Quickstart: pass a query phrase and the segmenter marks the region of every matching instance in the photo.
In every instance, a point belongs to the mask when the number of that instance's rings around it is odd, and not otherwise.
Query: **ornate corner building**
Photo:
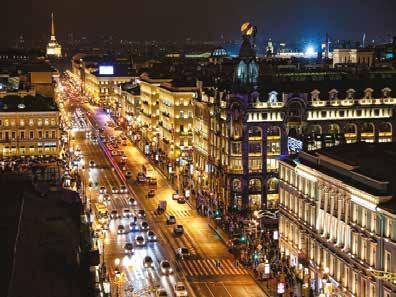
[[[278,180],[279,158],[303,149],[312,150],[329,147],[345,143],[366,142],[390,142],[395,140],[393,129],[395,122],[394,112],[396,101],[393,91],[396,86],[396,72],[384,70],[377,70],[354,73],[344,70],[331,70],[318,72],[308,71],[279,72],[270,74],[266,72],[260,73],[255,50],[254,34],[247,34],[243,31],[243,40],[235,70],[232,84],[218,83],[211,87],[204,87],[194,102],[194,178],[199,204],[209,204],[211,208],[240,209],[277,208],[279,203]]]

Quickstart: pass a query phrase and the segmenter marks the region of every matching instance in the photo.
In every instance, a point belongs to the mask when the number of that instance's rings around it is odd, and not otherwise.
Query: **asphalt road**
[[[93,169],[85,169],[83,174],[86,181],[98,182],[99,186],[105,186],[108,191],[114,186],[118,187],[126,182],[134,193],[111,195],[111,202],[107,204],[110,212],[113,208],[120,212],[127,206],[127,199],[135,194],[139,203],[139,207],[145,209],[150,227],[158,237],[158,242],[149,244],[141,249],[135,248],[135,254],[131,257],[124,255],[124,243],[133,242],[135,234],[131,232],[125,235],[117,235],[116,229],[119,224],[127,225],[127,219],[112,220],[104,242],[104,257],[107,266],[114,272],[114,259],[121,259],[121,266],[127,278],[127,284],[132,284],[136,291],[144,288],[161,286],[167,290],[169,296],[173,296],[172,286],[176,280],[187,281],[190,286],[190,295],[214,297],[235,297],[239,296],[256,297],[266,296],[255,282],[246,269],[236,266],[233,258],[219,238],[208,226],[206,218],[200,216],[187,204],[179,204],[171,198],[174,191],[165,178],[158,170],[155,174],[157,181],[156,193],[154,198],[145,198],[150,186],[143,184],[138,184],[135,179],[136,175],[147,161],[142,153],[129,141],[127,146],[119,146],[127,156],[127,170],[132,172],[133,178],[126,180],[121,169],[117,164],[119,157],[112,157],[103,145],[93,143],[85,137],[85,132],[75,132],[75,143],[80,146],[86,165],[91,159],[98,165]],[[101,108],[93,107],[88,104],[76,104],[75,107],[80,105],[81,110],[90,111],[89,121],[94,125],[104,128],[107,136],[120,134],[106,124],[112,120]],[[159,274],[158,263],[165,258],[170,260],[176,272],[173,276],[163,276]],[[167,215],[175,215],[178,224],[184,225],[185,233],[177,237],[173,235],[173,227],[165,223]],[[188,260],[176,260],[174,250],[180,247],[188,247],[192,255]],[[149,271],[142,266],[142,258],[146,255],[150,255],[154,260],[156,268]],[[167,211],[161,215],[156,215],[154,211],[157,207],[160,200],[167,200]],[[87,196],[93,201],[101,199],[97,188],[87,189]],[[215,267],[215,260],[220,260],[220,267]]]

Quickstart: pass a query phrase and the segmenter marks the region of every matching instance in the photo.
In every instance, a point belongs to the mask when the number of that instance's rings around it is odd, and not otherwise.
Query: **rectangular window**
[[[387,251],[385,251],[384,266],[384,270],[387,272],[392,272],[391,267],[391,253]]]
[[[29,132],[30,136],[30,139],[33,139],[34,137],[34,132],[32,131]]]
[[[49,137],[49,132],[47,131],[45,131],[45,138],[48,139]]]
[[[14,141],[16,137],[16,132],[11,132],[11,137]]]
[[[52,134],[51,138],[54,139],[56,138],[56,131],[53,131],[51,132]]]
[[[42,131],[38,131],[38,138],[41,139],[42,139]]]
[[[20,134],[20,138],[22,141],[23,139],[24,141],[25,135],[24,131],[21,131]]]

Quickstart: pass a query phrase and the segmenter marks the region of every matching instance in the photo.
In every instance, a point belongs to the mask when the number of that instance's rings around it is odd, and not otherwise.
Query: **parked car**
[[[176,219],[174,215],[169,215],[167,218],[166,222],[168,225],[173,224],[177,223],[176,222]]]
[[[174,286],[174,292],[176,297],[187,297],[188,295],[186,288],[183,282],[176,282]]]
[[[184,231],[183,225],[178,224],[178,225],[175,226],[173,231],[175,235],[181,235],[185,232]]]
[[[150,198],[154,197],[155,195],[155,190],[154,189],[150,189],[147,194],[147,197]]]
[[[190,252],[188,248],[184,247],[179,247],[181,248],[176,249],[176,257],[180,259],[184,259],[190,256]]]

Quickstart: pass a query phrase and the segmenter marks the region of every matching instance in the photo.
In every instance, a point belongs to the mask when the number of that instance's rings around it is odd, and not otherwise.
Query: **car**
[[[129,208],[124,208],[123,211],[123,217],[126,218],[130,218],[131,216],[131,212]]]
[[[127,171],[125,174],[125,176],[128,180],[129,179],[133,176],[132,175],[131,171]]]
[[[179,204],[183,204],[186,203],[186,200],[184,196],[180,195],[179,196],[177,200],[177,201]]]
[[[117,229],[117,233],[120,234],[124,234],[126,233],[126,229],[125,229],[124,225],[120,224],[121,225],[118,225]]]
[[[153,268],[153,259],[149,256],[145,256],[143,260],[143,266],[146,268]]]
[[[179,196],[179,194],[177,193],[173,193],[172,196],[172,200],[177,200]]]
[[[112,193],[115,194],[119,192],[118,188],[114,186],[112,188]]]
[[[120,188],[119,192],[122,193],[128,193],[128,190],[126,186],[125,185],[121,185]]]
[[[133,254],[134,252],[133,244],[131,243],[125,243],[124,248],[125,254]]]
[[[149,226],[147,222],[146,221],[142,221],[140,225],[141,231],[147,231],[149,230]]]
[[[134,222],[131,222],[130,224],[130,228],[131,232],[139,232],[140,229],[138,224]]]
[[[154,232],[150,230],[149,232],[148,230],[147,237],[148,241],[153,242],[157,241],[157,237]]]
[[[107,189],[103,186],[101,186],[99,190],[100,194],[106,194],[107,193]]]
[[[176,257],[180,259],[182,259],[186,258],[190,256],[190,252],[188,248],[184,247],[179,247],[181,248],[176,249]]]
[[[146,182],[146,180],[147,180],[145,175],[140,173],[137,175],[136,181],[137,179],[137,182],[142,183]]]
[[[110,214],[110,216],[112,219],[116,219],[120,217],[120,215],[119,215],[117,210],[112,210]]]
[[[112,156],[116,156],[117,155],[117,151],[113,150],[112,149],[111,154]]]
[[[175,235],[181,235],[185,232],[184,231],[183,225],[178,224],[178,225],[175,226],[173,231]]]
[[[154,189],[150,189],[147,194],[147,197],[150,198],[154,197],[155,195],[155,190]]]
[[[174,215],[169,215],[167,218],[166,222],[168,225],[173,224],[177,223],[176,222],[176,219]]]
[[[96,165],[94,161],[92,160],[90,160],[89,163],[89,167],[95,167]]]
[[[111,196],[108,194],[104,194],[103,196],[103,200],[106,201],[111,201]]]
[[[156,186],[157,184],[157,179],[153,177],[150,177],[148,181],[149,185],[153,185]]]
[[[174,292],[176,297],[187,297],[188,295],[186,288],[183,282],[176,282],[174,286]]]
[[[135,240],[136,245],[139,246],[144,246],[146,243],[145,238],[141,235],[136,235]]]
[[[165,289],[161,288],[160,288],[156,290],[156,297],[167,297],[169,296],[166,291]]]
[[[141,209],[140,208],[137,212],[137,216],[140,218],[145,218],[146,214],[145,215],[145,210]]]
[[[160,263],[160,270],[162,274],[169,274],[173,273],[173,270],[168,260],[162,260]]]
[[[137,206],[137,202],[134,198],[130,198],[128,201],[128,204],[132,206]]]

